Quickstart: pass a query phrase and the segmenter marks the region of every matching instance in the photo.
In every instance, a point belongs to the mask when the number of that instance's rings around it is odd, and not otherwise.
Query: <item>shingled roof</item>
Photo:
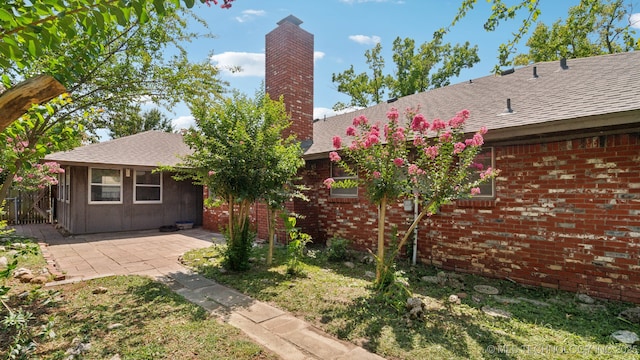
[[[88,165],[98,164],[105,165],[156,167],[160,165],[177,165],[180,161],[180,157],[193,152],[184,142],[181,134],[158,131],[147,131],[129,136],[76,148],[70,151],[54,153],[46,156],[45,160],[55,161],[61,164]]]
[[[473,133],[483,126],[488,128],[487,140],[501,140],[522,138],[546,134],[636,123],[640,122],[640,51],[567,60],[565,67],[561,66],[561,61],[545,62],[522,67],[501,75],[492,75],[400,98],[396,102],[379,104],[365,109],[316,121],[314,125],[314,143],[305,153],[307,159],[315,158],[332,150],[332,136],[343,135],[355,116],[364,115],[371,121],[386,121],[386,113],[393,106],[401,112],[408,108],[420,105],[421,111],[429,121],[438,118],[447,120],[464,108],[470,111],[471,116],[465,129]],[[507,99],[510,99],[512,112],[507,112]]]

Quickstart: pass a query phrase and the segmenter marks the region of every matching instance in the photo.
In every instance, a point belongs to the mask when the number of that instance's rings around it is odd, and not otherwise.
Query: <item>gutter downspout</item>
[[[412,256],[412,265],[416,265],[417,261],[417,257],[418,233],[418,227],[417,224],[414,230],[414,238]],[[418,195],[414,193],[414,220],[415,222],[417,218],[419,213],[419,208]]]

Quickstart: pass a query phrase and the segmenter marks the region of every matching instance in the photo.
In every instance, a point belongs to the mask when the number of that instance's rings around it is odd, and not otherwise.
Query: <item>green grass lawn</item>
[[[525,287],[509,282],[469,275],[454,274],[450,276],[458,279],[456,287],[448,283],[441,285],[421,280],[425,276],[435,276],[439,271],[433,267],[416,266],[400,263],[398,269],[403,271],[413,293],[422,298],[427,305],[426,315],[422,321],[409,319],[401,305],[386,300],[371,288],[372,279],[364,274],[375,270],[374,264],[365,264],[355,259],[353,268],[345,266],[344,261],[334,262],[328,261],[325,250],[310,251],[311,256],[304,259],[304,276],[287,276],[283,248],[277,248],[274,266],[268,267],[265,263],[266,246],[255,247],[255,261],[250,271],[239,273],[221,271],[219,247],[195,250],[184,255],[185,263],[207,276],[257,299],[276,305],[342,339],[352,342],[389,359],[640,359],[638,348],[631,348],[616,341],[610,335],[617,330],[629,330],[640,334],[640,327],[618,318],[620,311],[636,305],[615,302],[599,301],[592,305],[581,304],[572,293],[540,288]],[[485,295],[474,290],[475,285],[489,285],[501,290],[499,295]],[[482,311],[483,306],[510,312],[511,318],[493,317]],[[459,305],[449,303],[449,295],[461,293],[466,294]]]
[[[133,276],[116,276],[50,288],[20,283],[13,279],[0,280],[0,285],[12,287],[3,301],[14,313],[21,308],[33,314],[28,318],[29,331],[38,345],[33,353],[22,358],[29,359],[69,359],[71,349],[84,348],[75,359],[110,359],[116,355],[123,359],[278,359],[275,355],[257,345],[239,330],[210,317],[205,310],[187,301],[164,285],[145,277]],[[0,359],[7,358],[14,331],[4,326],[3,322],[10,313],[4,305],[0,305]],[[38,270],[45,264],[40,254],[36,253],[20,257],[18,266]],[[50,322],[54,325],[48,337],[37,336],[42,326]],[[28,240],[12,238],[11,242]],[[0,256],[5,256],[8,251],[0,251]]]

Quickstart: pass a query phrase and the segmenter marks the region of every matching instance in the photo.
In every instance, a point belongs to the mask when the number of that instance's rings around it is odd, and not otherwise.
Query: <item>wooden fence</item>
[[[9,225],[31,224],[46,223],[51,223],[53,218],[52,196],[51,189],[47,188],[35,192],[10,191],[9,195],[6,200],[4,210],[4,214],[0,215],[2,220],[7,220]]]

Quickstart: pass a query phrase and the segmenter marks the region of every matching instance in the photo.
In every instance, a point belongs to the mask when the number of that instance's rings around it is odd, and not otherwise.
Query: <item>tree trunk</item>
[[[52,77],[48,75],[38,75],[38,76],[28,79],[11,88],[0,94],[0,131],[6,129],[10,124],[28,111],[32,105],[45,103],[67,91],[62,84]]]
[[[384,257],[384,233],[385,225],[386,209],[386,205],[387,199],[385,194],[381,200],[379,205],[378,228],[377,258],[376,275],[376,282],[379,283],[381,282],[384,271],[385,258]]]
[[[267,265],[271,265],[272,263],[274,247],[275,238],[275,225],[276,209],[269,208],[267,212],[268,229],[268,233],[269,245],[267,259]]]

